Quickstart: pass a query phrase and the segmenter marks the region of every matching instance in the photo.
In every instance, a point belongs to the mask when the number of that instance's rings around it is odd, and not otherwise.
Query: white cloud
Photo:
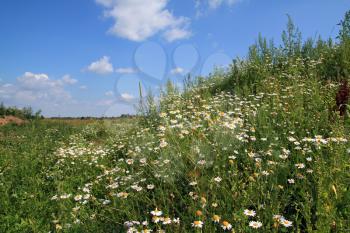
[[[106,74],[111,73],[114,71],[113,66],[110,62],[110,58],[106,56],[103,56],[102,58],[97,61],[91,63],[87,68],[88,71],[99,74]]]
[[[108,91],[104,94],[107,96],[113,96],[114,94],[114,92],[112,91]]]
[[[179,28],[173,28],[169,30],[168,30],[164,33],[164,37],[170,42],[181,39],[185,39],[191,37],[192,33],[189,31],[185,29]]]
[[[172,74],[180,74],[184,73],[185,70],[184,69],[180,67],[177,67],[173,69],[169,72]]]
[[[222,0],[208,0],[209,7],[213,9],[215,9],[219,7],[224,1]]]
[[[53,88],[61,85],[59,84],[61,83],[54,81],[50,80],[47,74],[36,74],[29,72],[25,72],[22,76],[17,79],[17,80],[21,86],[22,87],[25,89],[38,89]]]
[[[86,85],[82,85],[78,87],[80,88],[78,89],[86,90],[87,88],[87,86]]]
[[[189,18],[183,17],[175,17],[166,7],[168,3],[168,0],[96,0],[97,3],[105,7],[104,16],[114,18],[114,25],[108,30],[111,34],[134,41],[143,41],[161,32],[167,41],[171,41],[188,38],[191,34],[188,28],[190,22]]]
[[[113,5],[115,1],[113,0],[96,0],[96,4],[97,3],[101,5],[106,7],[110,7],[113,6]]]
[[[125,74],[130,74],[135,73],[138,71],[132,68],[119,68],[115,70],[116,73]]]
[[[134,96],[128,93],[122,93],[121,95],[122,99],[128,102],[132,101],[136,98]]]
[[[229,7],[230,7],[239,2],[243,0],[195,0],[196,16],[199,17],[205,15],[208,8],[212,10],[214,10],[220,7],[225,5]]]
[[[0,84],[0,102],[3,101],[6,106],[11,106],[24,107],[31,106],[35,111],[41,109],[45,116],[101,116],[114,104],[118,103],[117,99],[109,97],[101,100],[76,100],[71,95],[71,94],[64,88],[72,83],[71,79],[65,78],[63,77],[59,79],[52,79],[48,74],[38,73],[26,72],[15,80],[15,82],[11,83]],[[130,108],[116,109],[115,114],[119,115],[123,113],[132,113],[132,106],[126,105]],[[123,95],[125,99],[132,99],[132,95]],[[81,86],[78,88],[86,88],[86,86]]]
[[[78,82],[78,80],[71,78],[71,76],[67,74],[63,76],[62,79],[63,83],[72,85]]]
[[[48,75],[41,73],[37,74],[30,72],[25,72],[23,75],[17,78],[17,82],[14,84],[10,84],[0,85],[0,99],[4,99],[10,105],[16,105],[21,107],[25,106],[30,105],[34,107],[41,108],[41,106],[53,106],[60,103],[68,103],[73,100],[70,94],[63,88],[67,81],[72,82],[72,79],[60,79],[58,80],[50,79]]]
[[[31,72],[25,72],[23,75],[16,79],[19,85],[22,89],[31,90],[38,90],[53,89],[53,88],[57,89],[61,89],[65,84],[72,85],[78,82],[76,79],[71,78],[71,76],[67,74],[62,77],[62,79],[56,80],[50,79],[48,75],[43,73],[35,74]],[[11,85],[13,84],[8,84]]]

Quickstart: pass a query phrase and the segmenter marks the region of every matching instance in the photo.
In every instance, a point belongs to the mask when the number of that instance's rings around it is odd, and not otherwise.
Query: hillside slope
[[[40,192],[40,199],[32,199],[36,207],[33,212],[43,208],[51,214],[49,218],[43,219],[34,214],[0,217],[2,231],[17,232],[9,227],[14,221],[21,231],[82,232],[303,232],[346,232],[349,226],[350,206],[349,122],[347,106],[349,95],[348,78],[350,55],[350,11],[344,19],[337,42],[319,40],[302,42],[300,33],[290,20],[282,37],[285,44],[277,47],[260,37],[256,45],[252,46],[247,59],[235,61],[228,70],[218,70],[208,77],[187,81],[184,92],[180,92],[170,84],[157,105],[151,97],[140,108],[143,114],[137,122],[123,122],[110,129],[107,124],[90,125],[75,133],[70,133],[69,138],[54,146],[54,150],[45,157],[45,164],[40,167],[42,183],[50,185],[50,190],[36,190],[32,193],[26,193],[26,197]],[[5,190],[11,190],[13,184],[7,179],[3,181]],[[30,203],[23,198],[23,203]]]

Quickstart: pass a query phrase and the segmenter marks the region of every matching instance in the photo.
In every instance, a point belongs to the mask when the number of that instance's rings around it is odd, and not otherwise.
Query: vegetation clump
[[[2,102],[0,105],[0,117],[11,116],[17,117],[23,119],[37,119],[42,118],[40,110],[36,112],[35,113],[31,107],[25,107],[21,109],[14,107],[6,107]]]

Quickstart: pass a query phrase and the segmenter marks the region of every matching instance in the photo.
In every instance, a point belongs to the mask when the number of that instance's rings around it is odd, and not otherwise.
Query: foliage
[[[140,91],[140,118],[128,118],[112,123],[106,121],[84,126],[38,122],[16,128],[5,127],[1,129],[0,152],[3,156],[0,165],[0,205],[0,232],[123,232],[206,232],[264,232],[347,232],[350,220],[349,123],[348,113],[340,114],[338,105],[347,106],[349,90],[344,81],[341,87],[339,81],[348,79],[349,45],[345,37],[337,42],[309,39],[303,42],[300,33],[289,18],[287,28],[283,35],[283,43],[280,47],[260,36],[257,43],[250,48],[246,59],[236,59],[228,70],[216,70],[207,78],[199,77],[193,80],[187,79],[184,93],[180,92],[169,81],[158,102],[150,94],[146,99]],[[346,35],[346,23],[342,23],[341,35]]]
[[[30,107],[25,107],[21,109],[14,107],[7,107],[2,103],[0,103],[0,117],[7,116],[15,116],[24,119],[38,119],[42,117],[41,115],[41,111],[33,112],[32,108]]]

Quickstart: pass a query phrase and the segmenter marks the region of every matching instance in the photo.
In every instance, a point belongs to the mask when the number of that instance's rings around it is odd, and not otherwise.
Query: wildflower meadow
[[[0,232],[143,232],[306,232],[350,232],[350,126],[348,100],[350,93],[348,85],[350,66],[350,11],[341,23],[337,40],[312,39],[303,40],[296,26],[289,20],[286,30],[282,33],[282,45],[277,45],[260,36],[250,49],[246,58],[236,58],[227,69],[216,68],[208,77],[188,77],[182,90],[169,82],[163,89],[159,97],[147,95],[140,90],[140,100],[137,117],[114,120],[97,120],[84,124],[72,124],[60,120],[32,119],[21,125],[4,125],[0,129]]]

